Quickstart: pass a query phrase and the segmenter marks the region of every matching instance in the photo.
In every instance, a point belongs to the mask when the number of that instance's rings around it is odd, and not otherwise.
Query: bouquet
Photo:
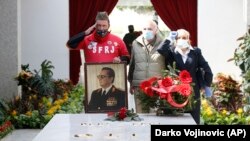
[[[104,119],[106,120],[115,121],[139,121],[144,120],[138,116],[140,115],[135,114],[133,109],[131,110],[129,110],[125,107],[122,108],[118,111],[120,112],[112,113],[114,112],[109,112],[108,114],[108,118]]]
[[[147,102],[149,103],[143,105],[149,105],[152,107],[162,108],[166,107],[178,110],[190,110],[193,92],[192,81],[192,77],[191,77],[189,72],[185,70],[179,71],[171,68],[170,70],[164,70],[163,73],[163,77],[152,77],[141,82],[140,84],[140,88],[144,96],[139,96],[139,100],[140,98],[143,104],[143,102]]]

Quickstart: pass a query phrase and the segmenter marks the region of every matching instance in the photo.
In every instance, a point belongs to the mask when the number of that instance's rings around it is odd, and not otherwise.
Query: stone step
[[[41,130],[42,129],[14,129],[12,132],[7,135],[2,139],[0,140],[3,141],[32,141],[35,137]]]

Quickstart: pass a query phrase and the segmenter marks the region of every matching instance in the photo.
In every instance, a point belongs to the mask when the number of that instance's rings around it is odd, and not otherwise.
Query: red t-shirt
[[[86,63],[90,63],[99,62],[97,63],[104,62],[113,62],[113,60],[115,57],[124,56],[129,56],[126,46],[122,39],[121,39],[117,36],[110,33],[106,33],[108,34],[106,36],[102,38],[98,37],[95,30],[95,32],[85,37],[83,41],[81,41],[77,48],[79,49],[83,49],[84,50],[85,60]]]

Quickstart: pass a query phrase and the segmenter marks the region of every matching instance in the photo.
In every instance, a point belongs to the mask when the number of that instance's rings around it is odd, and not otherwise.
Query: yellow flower
[[[237,112],[240,116],[243,112],[243,109],[241,108],[240,107],[237,111]]]
[[[213,112],[211,108],[207,108],[205,111],[205,112],[207,116],[211,116],[213,113]]]
[[[55,102],[54,100],[54,105],[59,105],[60,103],[59,99],[58,101],[57,99]]]
[[[14,109],[11,113],[12,116],[16,116],[17,115],[17,111],[15,110]]]
[[[18,94],[15,98],[15,101],[19,101],[20,100],[20,96]]]
[[[41,102],[39,102],[38,104],[38,108],[39,106],[40,108],[43,107],[43,103]]]
[[[64,103],[65,102],[68,100],[68,96],[63,96]]]
[[[209,106],[207,100],[203,99],[201,102],[202,106],[205,108],[207,108]]]
[[[64,103],[64,100],[63,99],[59,99],[55,101],[54,104],[55,105],[60,105]]]
[[[67,97],[68,95],[68,93],[66,92],[64,92],[63,97]]]
[[[57,110],[60,110],[61,108],[61,106],[59,105],[57,105]]]
[[[51,109],[47,111],[48,116],[49,115],[53,115],[54,114],[54,110],[52,109]]]
[[[35,99],[37,99],[37,95],[35,94],[33,95],[33,99],[37,100]]]
[[[222,112],[221,112],[223,116],[227,115],[227,110],[223,109]]]
[[[28,116],[31,116],[32,114],[32,112],[31,111],[27,111],[25,114]]]
[[[48,107],[52,107],[50,106],[52,105],[50,101],[48,101],[47,104]]]

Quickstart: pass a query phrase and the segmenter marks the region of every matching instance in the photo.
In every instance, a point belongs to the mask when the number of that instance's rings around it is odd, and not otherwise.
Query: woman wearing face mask
[[[196,47],[194,48],[191,46],[190,41],[190,36],[189,32],[184,29],[180,29],[176,31],[178,32],[171,32],[169,38],[166,39],[162,45],[158,48],[158,52],[164,56],[165,58],[165,65],[167,66],[169,65],[173,67],[173,64],[175,61],[176,65],[176,69],[180,70],[187,70],[191,75],[193,83],[195,84],[194,89],[195,96],[194,97],[196,102],[191,113],[193,117],[197,124],[200,124],[200,89],[203,87],[200,80],[202,79],[204,83],[204,85],[209,86],[211,85],[213,77],[213,74],[210,67],[208,63],[204,58],[202,54],[200,49]],[[199,73],[198,69],[203,69],[204,71],[204,75],[202,76]]]
[[[139,93],[139,88],[140,82],[144,80],[153,76],[161,76],[161,71],[165,68],[164,61],[164,57],[160,55],[157,51],[157,49],[163,40],[161,36],[160,35],[157,25],[153,20],[147,20],[149,21],[145,21],[145,25],[142,28],[142,30],[143,34],[141,35],[133,41],[131,51],[131,58],[129,66],[128,79],[130,83],[130,93],[135,95],[135,103],[136,113],[149,112],[144,110],[140,102],[136,95]]]

